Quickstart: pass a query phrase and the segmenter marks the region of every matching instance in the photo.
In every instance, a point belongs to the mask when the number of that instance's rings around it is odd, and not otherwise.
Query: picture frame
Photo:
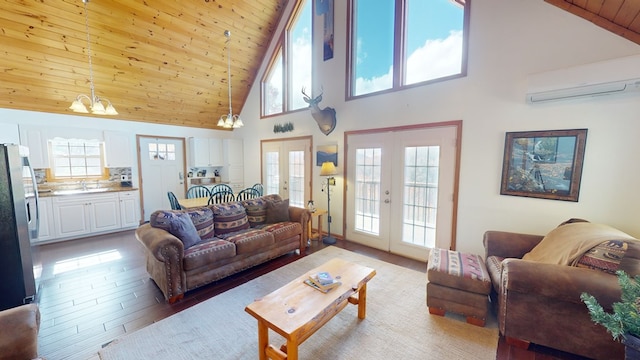
[[[578,202],[587,133],[587,129],[571,129],[569,130],[557,130],[514,132],[507,132],[505,138],[505,146],[502,171],[502,177],[500,195],[508,195]]]
[[[334,48],[334,0],[315,0],[315,5],[316,15],[319,16],[324,15],[323,22],[324,20],[323,29],[323,60],[325,61],[329,60],[333,58]]]
[[[322,163],[330,161],[334,163],[334,166],[338,166],[338,144],[333,144],[331,145],[318,145],[316,150],[316,166],[322,166]]]

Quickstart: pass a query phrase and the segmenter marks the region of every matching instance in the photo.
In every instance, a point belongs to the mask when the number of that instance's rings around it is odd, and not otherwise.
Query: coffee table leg
[[[287,360],[298,360],[298,347],[297,340],[295,339],[288,339],[287,342]]]
[[[268,339],[268,327],[264,321],[258,320],[258,337],[259,359],[262,360],[268,360],[266,352],[269,340]]]
[[[358,318],[363,320],[366,316],[366,291],[367,285],[366,283],[360,288],[358,298]]]

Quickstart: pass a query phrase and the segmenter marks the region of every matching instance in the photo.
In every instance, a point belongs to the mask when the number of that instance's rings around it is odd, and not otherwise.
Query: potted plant
[[[623,271],[616,271],[618,281],[622,290],[621,301],[612,304],[613,312],[607,313],[592,295],[585,293],[581,293],[581,300],[585,303],[590,314],[592,321],[605,327],[615,340],[621,340],[625,345],[625,349],[626,359],[640,359],[640,274],[632,278]]]

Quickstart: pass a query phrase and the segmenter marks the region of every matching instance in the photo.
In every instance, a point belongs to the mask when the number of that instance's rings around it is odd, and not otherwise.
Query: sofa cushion
[[[249,228],[249,224],[245,208],[241,203],[233,202],[235,203],[216,204],[212,206],[214,217],[215,232],[217,236],[229,233],[236,232],[240,230]]]
[[[236,254],[240,255],[257,251],[266,247],[274,243],[274,237],[271,233],[258,229],[251,228],[235,232],[222,235],[226,241],[235,244],[236,248]]]
[[[212,238],[201,242],[184,251],[183,266],[185,271],[187,271],[198,268],[202,266],[208,266],[220,260],[234,257],[236,254],[236,248],[234,244],[224,240],[216,238]]]
[[[170,232],[171,223],[176,215],[185,213],[189,215],[201,239],[205,240],[215,237],[213,218],[213,212],[207,208],[193,208],[195,209],[181,210],[159,210],[152,213],[150,217],[150,225],[153,227],[160,228]]]
[[[528,253],[523,256],[524,260],[536,261],[541,263],[565,265],[575,265],[580,257],[586,252],[595,246],[607,240],[621,240],[634,239],[629,235],[608,225],[583,222],[576,222],[563,225],[556,228],[551,231]]]
[[[281,222],[287,222],[290,220],[289,215],[289,199],[279,201],[267,201],[266,218],[266,224],[273,224]]]
[[[298,222],[287,222],[289,221],[272,224],[268,224],[261,227],[261,229],[268,232],[273,234],[274,240],[276,242],[288,239],[294,236],[302,234],[302,225]]]
[[[599,270],[613,274],[619,269],[620,262],[624,256],[628,246],[627,242],[619,240],[608,240],[596,246],[585,253],[577,262],[576,266],[579,267]]]
[[[169,232],[175,236],[183,242],[185,250],[200,242],[201,240],[193,223],[190,218],[188,214],[184,213],[179,213],[174,215],[170,223],[170,227]]]
[[[504,258],[500,256],[492,256],[487,257],[487,261],[486,261],[485,265],[487,265],[487,271],[491,279],[491,283],[496,292],[500,292],[500,279],[502,276],[502,261]]]
[[[249,223],[251,227],[256,227],[265,224],[266,222],[267,206],[267,202],[263,196],[258,198],[250,199],[242,201],[242,205],[245,207]]]

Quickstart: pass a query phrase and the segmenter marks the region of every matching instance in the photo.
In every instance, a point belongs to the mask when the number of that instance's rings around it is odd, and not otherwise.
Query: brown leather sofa
[[[484,235],[485,259],[493,286],[491,297],[493,307],[497,314],[500,332],[510,344],[527,348],[532,343],[595,359],[624,359],[624,347],[621,343],[614,341],[602,326],[593,323],[584,303],[580,299],[581,293],[586,292],[595,296],[598,301],[607,311],[611,312],[611,304],[620,300],[621,291],[616,276],[603,271],[572,266],[539,263],[520,259],[531,250],[545,237],[540,235],[533,235],[499,231],[487,231]],[[624,256],[618,268],[632,275],[640,274],[640,247],[637,241],[630,241]]]
[[[40,322],[40,313],[36,304],[28,304],[0,311],[0,358],[21,360],[38,358],[37,351],[37,339]]]

